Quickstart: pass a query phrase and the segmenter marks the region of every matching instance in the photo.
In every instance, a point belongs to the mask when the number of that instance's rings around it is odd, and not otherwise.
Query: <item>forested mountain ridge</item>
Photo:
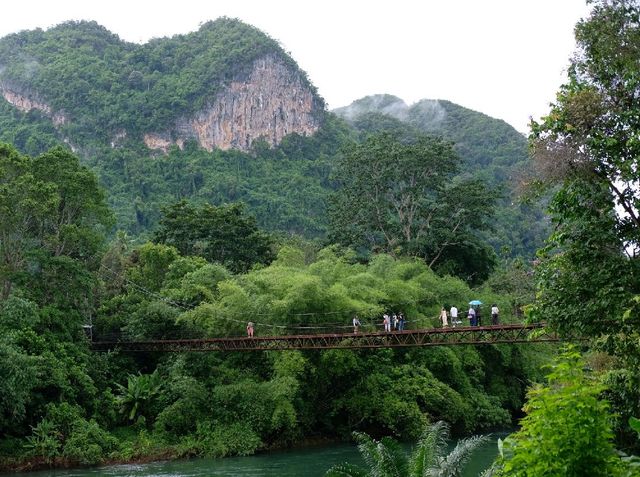
[[[197,32],[156,39],[142,45],[127,43],[94,22],[67,22],[47,30],[24,31],[0,39],[0,116],[0,140],[13,144],[22,151],[33,156],[63,142],[97,173],[108,194],[108,200],[117,217],[118,227],[134,235],[146,234],[157,224],[162,206],[184,198],[216,204],[239,201],[247,203],[263,228],[313,236],[325,233],[324,202],[328,186],[328,158],[336,153],[348,128],[326,112],[324,102],[306,76],[278,43],[257,29],[234,19],[223,18],[203,24]]]
[[[262,137],[273,146],[289,133],[310,134],[318,129],[324,110],[324,103],[304,74],[275,41],[255,28],[236,20],[223,18],[202,25],[198,31],[184,35],[155,39],[143,45],[127,43],[94,22],[67,22],[48,30],[23,31],[0,39],[0,90],[4,99],[22,111],[38,110],[51,119],[62,135],[81,144],[87,138],[99,138],[115,147],[127,137],[142,139],[149,148],[166,150],[173,143],[183,148],[185,140],[194,139],[205,149],[249,149],[253,141]]]
[[[362,133],[393,129],[404,135],[418,132],[441,134],[454,142],[463,162],[462,176],[475,176],[490,184],[497,196],[505,196],[497,212],[497,229],[486,238],[497,251],[503,248],[513,255],[530,255],[541,242],[542,233],[532,225],[541,222],[541,217],[505,211],[512,203],[510,180],[527,158],[525,139],[505,123],[446,101],[421,101],[410,108],[394,96],[369,97],[355,102],[359,112],[343,119],[327,111],[324,102],[306,76],[275,40],[254,28],[237,20],[225,18],[203,24],[197,32],[152,40],[142,45],[127,43],[94,22],[68,22],[47,30],[25,31],[0,39],[0,120],[0,139],[33,156],[63,142],[69,146],[99,175],[120,228],[136,236],[149,234],[159,221],[161,207],[185,198],[196,202],[217,204],[244,201],[263,229],[323,238],[327,229],[326,199],[336,186],[330,179],[336,157],[345,143],[361,139]]]
[[[514,255],[528,255],[541,245],[548,232],[548,222],[540,207],[520,204],[515,190],[524,170],[528,167],[529,158],[525,136],[503,121],[445,100],[423,99],[410,106],[396,96],[384,94],[363,97],[344,107],[333,109],[334,113],[349,122],[362,136],[381,131],[390,131],[403,135],[412,135],[423,133],[441,136],[453,142],[463,164],[460,176],[480,179],[491,189],[500,200],[496,210],[495,229],[485,238],[497,249],[507,246],[510,250],[504,252]]]

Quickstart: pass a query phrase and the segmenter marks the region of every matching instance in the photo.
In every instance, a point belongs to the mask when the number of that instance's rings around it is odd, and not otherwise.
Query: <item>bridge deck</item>
[[[375,348],[425,346],[490,344],[499,343],[560,342],[557,334],[546,331],[544,322],[535,324],[510,324],[490,326],[425,329],[385,332],[369,332],[302,335],[241,337],[144,341],[100,341],[92,342],[92,349],[96,351],[106,351],[116,349],[123,351],[172,352],[195,351],[242,351],[308,349],[351,348]]]

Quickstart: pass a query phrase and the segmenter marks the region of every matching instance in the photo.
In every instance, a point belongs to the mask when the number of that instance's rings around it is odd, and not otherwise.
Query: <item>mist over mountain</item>
[[[510,253],[526,255],[539,246],[548,232],[548,223],[540,207],[519,203],[515,189],[523,171],[528,167],[527,139],[506,122],[469,109],[446,100],[423,99],[409,106],[401,99],[392,95],[380,94],[363,97],[346,106],[332,110],[335,114],[343,118],[362,135],[385,131],[408,136],[423,133],[441,136],[453,142],[463,161],[462,176],[480,177],[500,198],[495,221],[495,230],[485,238],[498,250],[505,246],[510,248]]]
[[[444,100],[423,100],[410,106],[392,95],[368,96],[331,113],[307,76],[277,42],[255,28],[233,19],[224,18],[203,24],[198,31],[169,38],[159,38],[142,45],[125,42],[95,22],[67,22],[50,29],[19,32],[0,39],[0,140],[13,143],[21,150],[33,156],[60,142],[75,151],[99,176],[121,228],[135,235],[146,235],[155,227],[164,205],[185,198],[216,204],[238,201],[246,202],[261,226],[269,230],[323,238],[327,227],[326,200],[333,187],[331,179],[332,162],[344,144],[381,129],[402,134],[426,133],[441,135],[453,141],[464,162],[462,174],[482,177],[504,198],[498,211],[497,230],[488,238],[496,250],[506,246],[512,254],[530,254],[540,243],[541,234],[529,221],[540,222],[540,217],[526,216],[519,206],[512,206],[511,182],[527,159],[525,138],[506,123]]]

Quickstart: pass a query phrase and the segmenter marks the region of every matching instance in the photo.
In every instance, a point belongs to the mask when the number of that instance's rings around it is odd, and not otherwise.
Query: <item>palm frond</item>
[[[354,465],[346,463],[342,463],[344,464],[339,464],[332,467],[326,472],[325,477],[370,477],[370,474],[366,470]]]
[[[418,442],[410,460],[411,475],[415,477],[425,477],[430,475],[430,471],[441,459],[446,447],[446,441],[449,435],[449,426],[443,421],[439,421],[434,424],[427,426]]]
[[[406,475],[408,470],[407,458],[401,447],[394,439],[386,437],[378,441],[363,433],[354,432],[353,434],[355,439],[358,444],[358,448],[372,477],[402,477]]]
[[[381,458],[380,463],[380,475],[391,477],[403,477],[408,475],[408,460],[405,452],[397,441],[388,437],[384,437],[378,444],[379,453]]]
[[[459,441],[456,447],[445,458],[441,459],[437,469],[438,473],[434,474],[440,477],[458,477],[461,473],[465,464],[466,464],[474,450],[488,440],[488,436],[473,436],[473,437]]]
[[[380,460],[379,452],[376,441],[365,433],[355,432],[353,434],[355,440],[358,444],[358,449],[366,465],[371,471],[371,475],[375,475],[372,471],[377,468]]]
[[[497,470],[497,468],[496,464],[492,464],[491,467],[490,467],[486,469],[480,474],[479,473],[479,477],[493,477],[495,474]]]

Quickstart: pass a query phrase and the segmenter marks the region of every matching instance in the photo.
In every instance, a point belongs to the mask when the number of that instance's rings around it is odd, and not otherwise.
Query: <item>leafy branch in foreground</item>
[[[460,476],[473,451],[488,440],[488,436],[477,436],[460,440],[455,448],[450,453],[446,454],[447,442],[449,435],[449,427],[445,422],[440,421],[426,427],[411,456],[408,458],[398,442],[391,438],[385,437],[378,441],[363,433],[354,432],[354,438],[358,444],[358,448],[368,468],[366,469],[346,463],[334,466],[325,474],[329,477],[420,477],[427,476],[450,477]]]

